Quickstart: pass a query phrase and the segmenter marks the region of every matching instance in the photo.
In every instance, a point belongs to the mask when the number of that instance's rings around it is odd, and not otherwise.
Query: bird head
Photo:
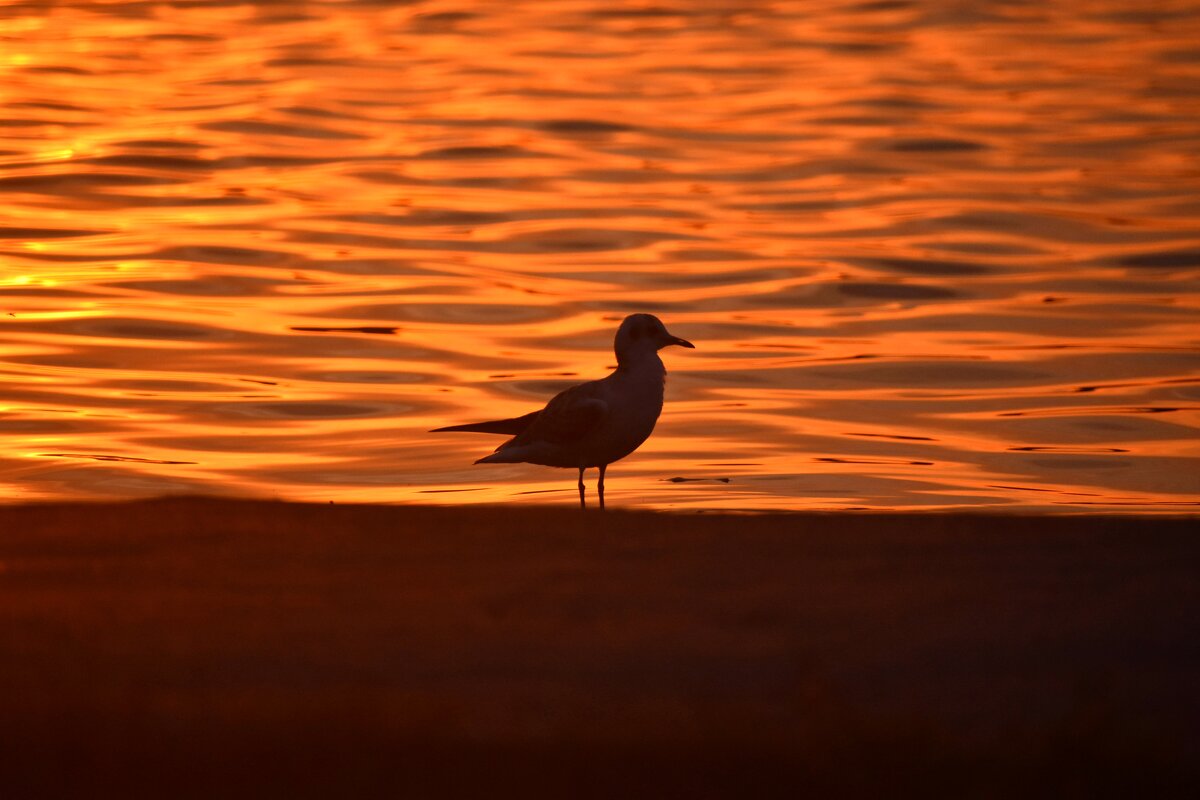
[[[615,349],[619,362],[639,352],[654,352],[667,346],[676,345],[691,348],[696,347],[687,340],[674,336],[668,332],[664,324],[654,315],[642,313],[628,315],[620,325],[615,338]]]

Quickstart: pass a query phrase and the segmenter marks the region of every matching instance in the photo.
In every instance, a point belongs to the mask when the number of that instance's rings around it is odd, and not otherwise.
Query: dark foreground
[[[1178,795],[1195,785],[1200,748],[1200,527],[1192,520],[881,515],[709,516],[578,512],[572,509],[343,507],[195,499],[121,504],[0,508],[0,776],[6,797],[275,797],[645,797],[898,796],[912,790],[957,797]]]

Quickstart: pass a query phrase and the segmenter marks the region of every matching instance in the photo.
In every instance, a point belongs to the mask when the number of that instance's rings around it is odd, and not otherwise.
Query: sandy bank
[[[861,515],[724,516],[578,512],[572,509],[324,506],[203,499],[175,499],[124,504],[0,507],[0,765],[7,785],[40,794],[228,796],[231,786],[290,796],[794,796],[803,789],[858,796],[916,786],[958,796],[969,793],[1098,796],[1181,785],[1200,753],[1200,646],[1200,541],[1195,520]]]

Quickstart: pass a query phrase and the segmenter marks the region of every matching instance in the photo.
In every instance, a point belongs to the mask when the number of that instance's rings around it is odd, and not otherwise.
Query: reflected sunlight
[[[979,508],[1176,512],[1200,506],[1200,205],[1194,199],[1200,143],[1200,23],[1184,2],[1163,2],[1140,18],[1115,1],[983,6],[827,2],[818,15],[787,3],[607,5],[584,0],[451,7],[440,3],[190,4],[125,15],[126,3],[6,5],[0,84],[9,113],[0,130],[0,483],[8,500],[209,492],[316,501],[426,503],[574,503],[573,476],[526,465],[472,468],[480,444],[425,433],[441,424],[525,414],[568,386],[604,376],[613,366],[612,331],[628,312],[654,312],[700,349],[669,361],[666,405],[653,437],[609,474],[611,505],[690,509]]]

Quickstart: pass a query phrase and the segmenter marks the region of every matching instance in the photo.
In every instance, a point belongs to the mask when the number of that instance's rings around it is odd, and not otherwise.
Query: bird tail
[[[540,413],[540,410],[520,417],[508,419],[448,426],[431,430],[430,432],[474,432],[510,435],[517,435],[526,429]]]
[[[493,453],[474,462],[476,464],[499,463],[528,463],[531,457],[536,458],[539,450],[536,446],[522,445],[515,446],[503,446]]]

